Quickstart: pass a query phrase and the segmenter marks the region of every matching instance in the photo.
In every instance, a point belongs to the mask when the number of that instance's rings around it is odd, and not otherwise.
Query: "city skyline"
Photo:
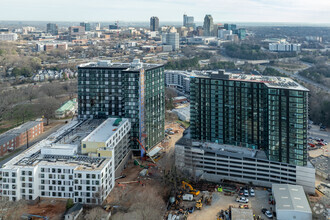
[[[109,21],[113,20],[134,21],[148,21],[152,15],[159,17],[160,21],[180,21],[184,13],[194,16],[197,22],[203,21],[205,14],[211,14],[216,22],[224,21],[243,22],[272,22],[305,23],[329,23],[330,19],[330,2],[323,0],[312,1],[302,0],[292,0],[288,1],[280,0],[276,1],[254,0],[240,0],[219,2],[214,0],[204,0],[200,1],[194,0],[189,1],[185,0],[174,1],[172,0],[163,0],[155,2],[148,0],[136,1],[126,0],[124,5],[122,1],[116,1],[108,2],[104,0],[99,0],[91,5],[89,1],[81,1],[73,0],[69,2],[60,0],[46,4],[40,0],[32,0],[27,6],[23,1],[19,0],[12,1],[6,0],[1,4],[3,11],[0,16],[0,20],[11,20],[34,21],[42,20],[47,21],[76,21],[80,20],[97,21]]]

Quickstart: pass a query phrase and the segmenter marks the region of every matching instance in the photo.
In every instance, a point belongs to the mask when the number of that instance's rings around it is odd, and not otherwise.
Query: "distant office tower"
[[[163,44],[170,45],[172,46],[172,48],[174,51],[179,49],[179,33],[163,33],[162,36],[162,40]]]
[[[81,26],[85,28],[85,31],[91,31],[91,27],[90,23],[85,22],[81,22],[80,25]]]
[[[85,34],[85,27],[81,26],[71,26],[73,27],[69,27],[69,30],[70,40],[77,40],[82,39],[82,38]]]
[[[231,74],[225,74],[223,70],[218,72],[213,72],[207,75],[196,75],[190,79],[191,119],[191,135],[192,139],[215,142],[222,144],[228,144],[255,149],[259,149],[264,150],[269,160],[287,163],[302,166],[307,166],[307,131],[308,109],[308,90],[289,78]]]
[[[188,27],[193,27],[195,26],[194,21],[194,17],[192,16],[187,16],[185,13],[183,16],[183,26]]]
[[[204,19],[204,26],[203,24],[204,32],[204,36],[212,36],[213,31],[214,27],[213,19],[211,15],[206,15]]]
[[[47,33],[49,33],[53,35],[58,35],[58,28],[57,24],[53,23],[48,23],[47,26]]]
[[[237,27],[236,24],[224,24],[224,28],[227,30],[232,30],[232,31],[236,30]]]
[[[234,30],[234,33],[237,34],[240,40],[244,40],[246,37],[246,29],[242,28]]]
[[[150,20],[150,30],[153,31],[158,31],[159,29],[159,18],[157,17],[151,17]]]
[[[78,66],[78,113],[80,119],[95,118],[106,118],[113,116],[129,118],[132,125],[131,128],[131,144],[133,148],[133,152],[136,154],[143,152],[138,143],[134,138],[138,138],[142,144],[150,149],[160,142],[164,138],[165,108],[165,94],[164,71],[163,65],[155,64],[146,64],[142,63],[138,60],[134,60],[133,63],[112,63],[109,61],[101,61],[97,63],[90,63]]]

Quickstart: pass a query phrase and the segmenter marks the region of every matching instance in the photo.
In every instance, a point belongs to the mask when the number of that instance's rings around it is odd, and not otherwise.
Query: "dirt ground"
[[[233,205],[231,206],[236,207],[243,203],[238,203],[235,201],[237,194],[233,196],[225,196],[223,192],[213,192],[212,195],[213,199],[212,200],[212,204],[209,206],[203,204],[202,210],[197,210],[188,216],[188,220],[213,219],[217,219],[221,210],[225,210],[229,208],[229,205]],[[270,205],[268,204],[269,192],[260,188],[255,188],[255,192],[256,196],[254,197],[248,197],[249,200],[248,204],[250,209],[252,207],[253,212],[256,216],[260,215],[263,219],[267,218],[261,213],[261,209],[264,208],[270,209]]]
[[[67,200],[65,199],[41,199],[40,203],[39,203],[35,205],[28,205],[26,212],[26,213],[31,214],[43,216],[47,216],[50,220],[57,220],[62,219],[63,214],[66,210],[66,204]]]
[[[117,208],[111,219],[139,219],[137,211],[133,209],[137,202],[147,205],[151,202],[155,204],[153,212],[159,212],[157,219],[161,219],[166,210],[166,206],[169,195],[170,188],[163,183],[163,171],[171,167],[167,167],[173,165],[174,159],[174,146],[176,141],[181,138],[184,128],[175,122],[176,123],[167,123],[164,128],[170,128],[178,132],[173,135],[170,135],[162,142],[157,145],[163,148],[160,159],[156,163],[156,167],[149,159],[146,161],[141,161],[139,157],[135,159],[143,166],[148,166],[148,175],[144,177],[138,175],[145,168],[138,165],[134,165],[134,161],[129,161],[126,168],[122,173],[127,177],[116,180],[116,185],[106,200],[105,204],[109,204]],[[140,209],[145,209],[145,211],[142,215],[147,213],[146,207],[141,206]],[[162,201],[156,201],[157,198]],[[138,200],[140,199],[144,200],[144,202]],[[161,209],[156,211],[156,208]]]

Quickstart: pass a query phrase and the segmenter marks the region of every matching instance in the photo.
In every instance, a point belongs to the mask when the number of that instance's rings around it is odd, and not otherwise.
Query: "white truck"
[[[184,194],[182,197],[183,200],[186,201],[192,201],[193,199],[193,195],[191,194]]]

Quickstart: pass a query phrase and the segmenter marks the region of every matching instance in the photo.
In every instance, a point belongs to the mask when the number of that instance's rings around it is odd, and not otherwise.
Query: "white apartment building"
[[[18,39],[18,35],[15,33],[1,33],[0,36],[0,41],[16,41]]]
[[[301,50],[301,44],[292,44],[284,42],[279,42],[281,43],[269,43],[269,49],[270,51],[279,52],[296,52]]]
[[[87,136],[82,140],[82,146],[81,150],[82,154],[88,154],[95,157],[112,157],[111,153],[114,154],[114,162],[115,168],[116,170],[122,161],[123,161],[130,150],[130,146],[129,142],[130,140],[130,136],[131,124],[128,119],[124,118],[109,118],[106,120]]]
[[[38,197],[59,198],[72,198],[75,203],[92,204],[101,204],[113,188],[115,183],[114,170],[114,157],[108,158],[93,158],[85,156],[77,155],[77,146],[65,144],[53,144],[48,140],[43,140],[37,144],[22,153],[5,164],[0,170],[2,178],[0,185],[2,190],[1,196],[6,197],[13,201],[22,199],[29,200],[34,200]]]
[[[185,71],[166,70],[165,71],[165,85],[168,87],[172,87],[177,89],[185,93],[189,93],[190,91],[190,73],[186,71]]]
[[[186,138],[182,138],[175,144],[175,163],[177,168],[186,173],[199,178],[215,182],[220,182],[225,179],[259,186],[270,187],[275,183],[280,184],[288,184],[301,185],[306,192],[314,194],[315,192],[315,169],[311,166],[298,166],[281,162],[271,161],[267,159],[264,151],[242,147],[206,142],[202,142]]]

